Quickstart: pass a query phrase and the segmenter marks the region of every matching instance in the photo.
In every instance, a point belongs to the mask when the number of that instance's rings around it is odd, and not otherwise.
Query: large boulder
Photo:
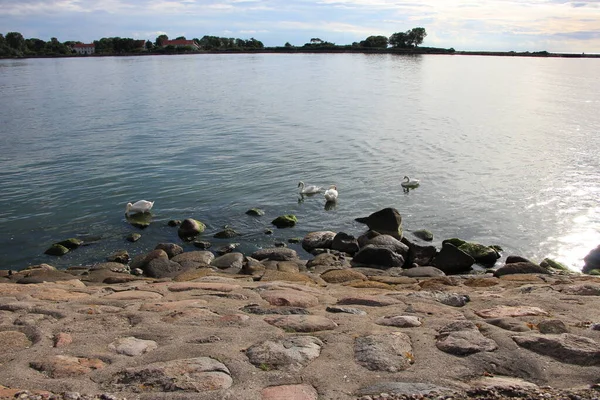
[[[447,241],[443,246],[439,253],[437,253],[432,262],[433,265],[447,274],[458,274],[471,271],[475,260],[469,255]]]
[[[252,253],[251,257],[259,261],[267,259],[267,260],[280,261],[287,261],[294,260],[298,258],[297,253],[295,250],[287,248],[269,248],[265,249],[260,249]]]
[[[187,270],[178,263],[168,259],[164,258],[156,258],[151,261],[142,269],[145,275],[154,278],[171,278],[176,276]]]
[[[205,230],[205,225],[201,222],[191,218],[183,220],[179,226],[178,231],[178,235],[182,240],[189,241],[193,240],[194,238]]]
[[[367,241],[365,246],[385,247],[396,253],[401,255],[402,257],[406,259],[409,249],[407,245],[403,243],[399,240],[392,236],[387,234],[378,235]]]
[[[549,270],[536,264],[529,262],[515,262],[513,263],[505,264],[504,266],[497,269],[493,274],[496,278],[504,275],[517,274],[550,274]]]
[[[401,268],[404,264],[405,261],[402,255],[399,254],[387,247],[372,245],[368,245],[364,247],[353,257],[352,262],[353,266],[366,266],[379,269],[387,269],[396,267]]]
[[[600,269],[600,245],[589,252],[584,258],[585,264],[582,270],[583,273],[589,273],[593,270],[597,270]]]
[[[336,233],[331,231],[318,231],[309,233],[302,239],[302,248],[306,251],[310,253],[316,249],[330,249],[332,245],[334,237],[336,236]]]
[[[420,265],[430,265],[437,252],[436,247],[428,242],[411,233],[404,236],[402,240],[402,243],[408,246],[407,262],[410,266],[414,263]]]
[[[356,221],[367,225],[369,229],[380,233],[390,235],[400,240],[401,240],[403,235],[402,224],[402,218],[399,212],[394,208],[386,208],[371,214],[367,217],[355,218]]]
[[[353,236],[340,231],[333,239],[331,246],[332,249],[342,252],[347,253],[352,255],[359,251],[359,247],[357,239]]]
[[[177,255],[183,253],[184,249],[180,246],[176,244],[172,243],[160,243],[154,248],[156,249],[160,249],[164,250],[167,254],[169,258],[172,258]]]
[[[455,238],[451,239],[443,240],[442,244],[448,243],[452,244],[462,251],[471,256],[475,261],[477,263],[487,266],[493,266],[498,258],[500,258],[499,253],[492,247],[483,245],[478,243],[469,242]]]

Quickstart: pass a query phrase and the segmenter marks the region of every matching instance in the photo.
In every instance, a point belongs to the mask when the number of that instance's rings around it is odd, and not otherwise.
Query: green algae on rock
[[[272,221],[273,226],[274,225],[278,228],[282,228],[291,227],[295,226],[298,221],[297,217],[295,215],[291,214],[286,214],[288,215],[283,215],[276,218]]]

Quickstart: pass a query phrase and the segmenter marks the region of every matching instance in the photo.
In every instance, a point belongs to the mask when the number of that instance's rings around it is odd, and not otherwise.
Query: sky
[[[600,0],[377,0],[91,0],[0,0],[0,33],[19,32],[26,38],[37,38],[47,41],[54,36],[61,42],[72,40],[87,43],[105,37],[120,37],[153,40],[162,33],[173,39],[182,35],[191,40],[206,35],[246,39],[255,38],[268,47],[282,46],[287,42],[295,46],[301,46],[315,38],[341,45],[359,42],[372,35],[390,35],[417,27],[425,27],[427,34],[422,46],[449,48],[465,51],[545,51],[561,53],[600,53]]]

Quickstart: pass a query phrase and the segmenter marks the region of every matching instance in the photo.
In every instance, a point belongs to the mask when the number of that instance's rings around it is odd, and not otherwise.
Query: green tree
[[[286,42],[284,46],[285,48],[289,48],[294,47],[288,42]]]
[[[185,36],[180,36],[175,39],[176,40],[187,40]]]
[[[377,48],[387,48],[388,46],[388,38],[384,36],[370,36],[365,39],[365,40],[360,42],[360,46],[362,47]]]
[[[7,32],[5,39],[8,46],[15,50],[19,52],[21,52],[26,49],[25,48],[25,40],[20,32],[10,32],[8,34]]]
[[[162,47],[164,41],[168,41],[169,39],[167,35],[165,34],[161,34],[163,35],[160,35],[156,38],[155,43],[156,47]]]
[[[427,35],[425,28],[419,27],[415,28],[414,28],[407,32],[408,39],[410,44],[416,47],[421,44],[422,44],[424,39]]]
[[[148,40],[147,42],[146,40],[145,46],[146,50],[151,51],[152,51],[154,46],[152,42]]]
[[[424,28],[420,27],[418,28],[414,28],[405,32],[400,32],[392,34],[389,39],[389,44],[396,48],[403,48],[416,47],[421,44],[422,44],[424,39],[427,34]]]

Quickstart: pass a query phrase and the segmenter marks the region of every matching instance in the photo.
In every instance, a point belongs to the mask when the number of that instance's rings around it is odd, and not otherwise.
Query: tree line
[[[220,37],[206,35],[199,39],[195,38],[190,40],[196,45],[191,44],[184,46],[169,44],[169,37],[163,34],[156,37],[155,41],[116,37],[102,38],[93,42],[95,46],[95,53],[107,55],[114,54],[156,53],[175,53],[205,51],[248,51],[265,49],[264,43],[254,38],[246,39]],[[74,54],[73,45],[82,43],[77,41],[68,41],[61,43],[54,37],[48,42],[35,38],[25,39],[20,32],[10,32],[5,35],[0,34],[0,57],[56,56],[61,56]],[[392,34],[389,38],[385,36],[369,36],[365,40],[354,43],[350,46],[339,46],[315,37],[299,48],[325,50],[332,48],[377,48],[382,49],[390,47],[397,48],[415,48],[422,43],[427,34],[424,28],[418,27],[407,31]],[[296,47],[287,42],[283,47],[287,49]],[[173,40],[187,40],[183,35]]]

